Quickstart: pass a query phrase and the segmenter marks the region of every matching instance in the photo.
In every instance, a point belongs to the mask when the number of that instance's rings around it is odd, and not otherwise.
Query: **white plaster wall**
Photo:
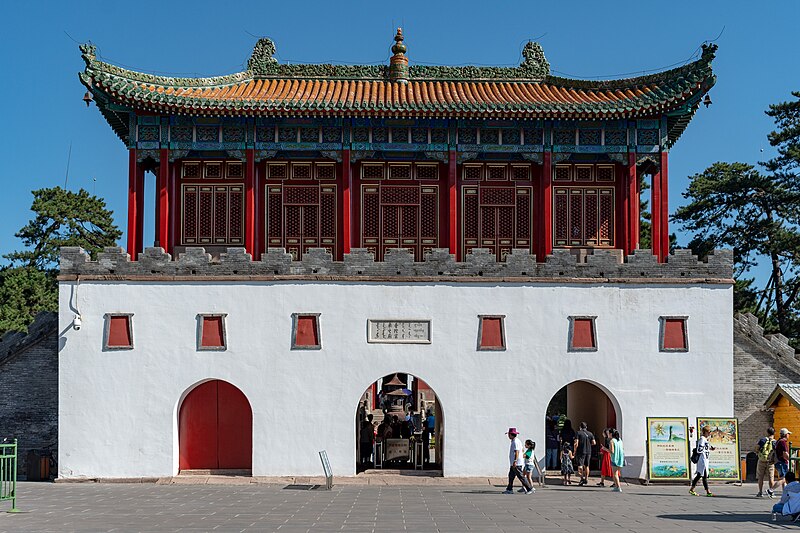
[[[629,460],[625,475],[644,476],[645,416],[688,416],[729,416],[733,416],[732,287],[725,285],[662,285],[457,283],[250,282],[81,282],[76,295],[74,283],[60,283],[61,325],[59,381],[59,477],[168,477],[178,471],[177,411],[182,397],[196,384],[215,377],[232,383],[247,395],[253,410],[253,475],[321,475],[318,450],[327,450],[335,476],[355,474],[355,413],[360,395],[374,380],[397,371],[418,375],[434,389],[444,409],[444,476],[502,476],[507,472],[508,426],[515,426],[538,443],[537,456],[543,454],[543,418],[551,396],[567,383],[581,379],[593,382],[612,395]],[[432,345],[366,344],[367,318],[431,318]],[[196,349],[197,313],[227,313],[227,351],[202,353]],[[104,313],[132,312],[135,350],[102,351]],[[290,351],[291,313],[320,313],[322,350]],[[688,315],[689,353],[658,353],[659,319],[663,315]],[[567,353],[569,315],[597,315],[598,352]],[[478,314],[504,314],[508,349],[502,352],[477,352]],[[76,302],[84,321],[79,332],[70,328]]]

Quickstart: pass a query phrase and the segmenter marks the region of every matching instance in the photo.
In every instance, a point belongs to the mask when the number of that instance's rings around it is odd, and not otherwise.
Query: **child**
[[[564,443],[562,447],[561,456],[561,472],[563,476],[563,485],[567,485],[571,483],[571,476],[574,472],[572,461],[573,457],[573,452],[569,443]]]
[[[531,492],[535,492],[535,488],[533,488],[532,473],[534,466],[534,461],[533,452],[535,449],[535,444],[532,440],[528,439],[525,442],[524,463],[524,475],[528,482],[531,487]],[[520,490],[524,492],[524,487]]]

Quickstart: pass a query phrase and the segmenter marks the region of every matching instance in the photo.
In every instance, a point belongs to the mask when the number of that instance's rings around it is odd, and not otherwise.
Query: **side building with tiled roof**
[[[77,249],[63,249],[61,268],[61,318],[68,340],[61,353],[61,477],[143,477],[169,475],[188,470],[244,470],[254,475],[317,474],[317,450],[326,449],[337,476],[379,467],[432,469],[449,476],[486,476],[503,470],[495,436],[514,425],[543,445],[545,413],[586,420],[597,434],[608,425],[622,429],[628,443],[631,477],[646,474],[644,438],[646,416],[732,416],[732,254],[721,250],[702,263],[685,251],[669,255],[668,154],[716,82],[711,66],[717,46],[705,44],[697,60],[671,70],[630,79],[595,81],[555,77],[538,43],[527,43],[517,67],[419,66],[411,61],[400,29],[388,65],[280,64],[270,39],[259,39],[244,72],[210,78],[175,78],[135,72],[100,60],[94,45],[83,45],[85,102],[93,102],[128,149],[127,251],[111,247],[94,259]],[[649,180],[653,251],[640,249],[641,183]],[[716,393],[708,398],[685,375],[694,366]],[[307,450],[296,450],[292,428],[311,427]],[[145,180],[155,180],[155,212],[145,213]],[[102,433],[106,448],[87,446],[81,434]],[[145,217],[156,220],[152,249],[143,233]]]

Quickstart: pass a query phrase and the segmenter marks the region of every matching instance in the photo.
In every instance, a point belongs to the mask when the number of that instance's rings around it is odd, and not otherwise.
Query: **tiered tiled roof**
[[[675,69],[635,78],[605,81],[579,80],[550,76],[549,67],[539,44],[529,42],[522,54],[526,57],[519,67],[454,67],[408,66],[403,54],[394,54],[392,66],[310,64],[306,65],[282,65],[273,58],[275,47],[267,38],[257,44],[246,71],[214,78],[175,78],[139,73],[97,60],[94,45],[81,46],[87,69],[78,75],[101,106],[107,102],[142,110],[179,115],[381,117],[414,117],[556,119],[589,119],[654,118],[669,114],[680,131],[670,132],[671,138],[680,134],[699,104],[701,97],[714,85],[716,78],[711,68],[717,45],[704,45],[701,59]],[[406,63],[405,70],[397,74],[394,61],[399,55]]]

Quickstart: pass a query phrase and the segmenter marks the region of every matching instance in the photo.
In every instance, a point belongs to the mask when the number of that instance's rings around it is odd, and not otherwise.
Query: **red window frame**
[[[294,350],[317,350],[322,349],[320,331],[320,313],[292,313],[292,344],[291,348]]]
[[[658,318],[660,322],[659,343],[659,352],[689,352],[688,333],[688,316],[662,316]]]
[[[506,344],[505,327],[504,323],[505,315],[478,315],[479,321],[478,340],[477,347],[478,351],[502,351],[506,350]]]
[[[132,321],[133,313],[108,313],[103,316],[105,321],[103,343],[104,350],[129,350],[134,348],[133,341],[133,330]],[[114,330],[120,326],[124,327],[125,334],[127,337],[127,344],[123,343],[118,343],[117,338],[118,333]]]
[[[571,352],[592,352],[597,351],[598,347],[596,328],[596,316],[569,316],[568,350]]]
[[[200,351],[223,351],[227,349],[227,341],[226,320],[227,314],[222,313],[197,314],[198,325],[197,332],[197,349]],[[209,325],[213,322],[218,323],[218,330],[214,333],[206,329],[207,322]],[[215,339],[211,338],[212,333],[222,341],[218,344],[213,344],[207,342]]]

